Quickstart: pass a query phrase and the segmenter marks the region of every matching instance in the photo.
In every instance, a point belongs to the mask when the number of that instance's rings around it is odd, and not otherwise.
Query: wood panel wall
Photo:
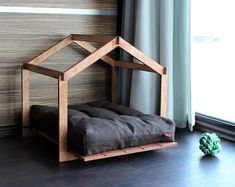
[[[0,11],[0,126],[10,126],[20,124],[21,106],[21,101],[20,68],[23,63],[28,61],[59,41],[66,36],[72,33],[89,34],[101,34],[116,35],[116,15],[91,15],[49,14],[19,13],[4,13]],[[110,84],[110,69],[104,65],[96,64],[77,77],[71,80],[69,84],[69,91],[70,103],[82,103],[95,100],[103,99],[109,96]],[[62,0],[58,1],[46,0],[13,0],[15,1],[2,0],[0,6],[45,7],[61,8],[86,9],[116,11],[116,0],[109,0],[105,1],[97,0]],[[40,104],[57,105],[57,81],[53,79],[32,73],[31,76],[30,88],[31,104]],[[70,65],[84,58],[85,53],[78,53],[78,46],[71,45],[49,59],[44,65],[56,69],[63,70],[67,69]]]
[[[57,0],[59,1],[51,0],[1,0],[0,6],[7,6],[32,7],[36,7],[55,8],[74,8],[93,9],[97,9],[116,10],[117,8],[117,0]]]

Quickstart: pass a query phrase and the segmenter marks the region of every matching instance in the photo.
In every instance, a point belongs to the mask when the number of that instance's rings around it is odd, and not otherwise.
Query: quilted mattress
[[[122,105],[113,104],[108,101],[97,101],[81,105],[72,105],[68,106],[68,145],[69,149],[84,156],[112,150],[160,142],[170,142],[174,141],[175,126],[172,120],[155,115],[145,114],[141,112]],[[48,134],[51,136],[58,137],[58,109],[54,107],[41,105],[32,105],[30,111],[30,125],[35,128]]]

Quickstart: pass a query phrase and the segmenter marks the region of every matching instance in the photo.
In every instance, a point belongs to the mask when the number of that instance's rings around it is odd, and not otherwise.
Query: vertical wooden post
[[[67,107],[68,103],[68,81],[65,80],[65,81],[62,80],[62,76],[60,76],[58,80],[58,109],[59,113],[58,117],[59,133],[59,162],[67,161],[71,160],[78,159],[77,157],[68,152],[67,145],[67,141],[68,123],[68,118],[67,120],[68,114],[67,110],[68,111]]]
[[[161,99],[160,112],[160,116],[163,117],[167,117],[167,105],[168,89],[168,76],[166,72],[165,74],[161,75]]]
[[[64,160],[65,160],[65,156],[67,151],[67,98],[68,85],[67,81],[63,81],[61,76],[60,78],[59,76],[58,89],[58,107],[59,117],[58,121],[59,125],[59,160],[60,162]]]
[[[116,66],[112,66],[112,91],[111,95],[112,99],[112,103],[117,103],[117,94],[118,90],[117,92],[118,88],[117,89],[118,85],[118,73],[117,68]]]
[[[29,71],[22,68],[21,75],[21,84],[22,90],[21,88],[22,100],[22,136],[25,137],[29,136],[30,135],[29,124],[29,107]]]

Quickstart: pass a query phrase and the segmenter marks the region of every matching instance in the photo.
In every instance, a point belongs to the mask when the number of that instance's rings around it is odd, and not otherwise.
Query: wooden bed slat
[[[157,144],[146,144],[148,145],[140,146],[143,150],[149,151],[148,150],[158,149],[162,147],[161,146]]]
[[[93,155],[86,156],[82,156],[77,154],[75,155],[77,156],[81,159],[86,162],[89,161],[96,160],[113,157],[120,156],[137,153],[142,152],[155,150],[165,148],[173,147],[177,146],[177,143],[175,142],[167,142],[165,143],[159,143],[143,145],[138,147],[133,147],[122,149],[121,149],[110,151],[105,152]]]
[[[159,146],[163,148],[165,148],[172,147],[177,145],[177,143],[173,142],[166,143],[162,142],[163,143],[158,143]]]

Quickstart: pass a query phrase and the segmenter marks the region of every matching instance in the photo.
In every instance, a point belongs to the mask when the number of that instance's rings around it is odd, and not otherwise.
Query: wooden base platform
[[[165,148],[177,146],[177,143],[175,142],[166,142],[162,143],[159,143],[143,145],[144,146],[132,147],[123,149],[119,149],[111,151],[104,152],[97,154],[87,156],[83,156],[76,154],[75,155],[85,162],[89,161],[96,160],[113,157],[120,156],[137,153],[142,152],[155,150]]]
[[[136,147],[132,147],[128,148],[120,149],[104,152],[97,154],[87,156],[83,156],[78,154],[71,151],[68,152],[68,156],[72,154],[78,158],[71,157],[73,158],[66,160],[67,161],[79,159],[84,161],[84,162],[102,159],[113,157],[120,156],[137,153],[142,152],[155,150],[165,148],[178,146],[176,142],[160,142],[162,143],[157,143],[144,145]],[[53,138],[49,135],[45,133],[34,128],[32,130],[50,141],[55,144],[58,145],[58,140],[57,140]]]

